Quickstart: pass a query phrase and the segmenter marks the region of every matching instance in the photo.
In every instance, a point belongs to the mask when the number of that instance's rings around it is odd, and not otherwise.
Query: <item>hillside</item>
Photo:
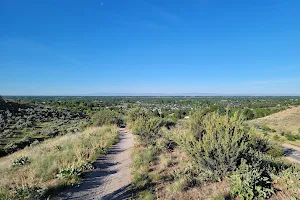
[[[294,107],[268,116],[250,121],[250,123],[258,127],[265,126],[270,127],[268,128],[274,129],[277,133],[290,132],[294,134],[298,133],[300,126],[300,106],[296,107]]]
[[[80,113],[76,113],[65,109],[59,109],[47,107],[41,105],[20,103],[16,101],[7,100],[2,97],[0,99],[0,156],[3,156],[9,154],[25,147],[32,143],[36,143],[45,139],[69,132],[78,130],[86,116]]]

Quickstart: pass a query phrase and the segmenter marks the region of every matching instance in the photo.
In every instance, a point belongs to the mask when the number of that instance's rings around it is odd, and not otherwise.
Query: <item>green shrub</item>
[[[42,193],[43,189],[42,191],[41,188],[37,187],[19,187],[21,188],[17,188],[14,192],[14,199],[18,199],[31,200],[36,200],[40,199],[40,197]]]
[[[265,125],[263,125],[259,128],[262,129],[264,131],[270,131],[273,130],[269,127]]]
[[[252,132],[250,135],[249,145],[251,149],[254,149],[259,152],[264,152],[264,153],[268,151],[270,147],[269,146],[269,142],[268,138],[264,137],[260,134]]]
[[[141,189],[145,188],[151,181],[149,177],[148,172],[147,174],[145,173],[135,173],[133,176],[133,182],[135,187]]]
[[[272,155],[271,156],[276,158],[277,157],[281,157],[283,155],[284,151],[284,149],[281,145],[277,144],[272,144],[274,145],[271,145],[269,150],[267,152],[268,155]]]
[[[191,133],[193,133],[195,137],[200,138],[202,138],[203,133],[204,135],[204,130],[205,128],[203,123],[205,122],[203,120],[208,112],[208,110],[197,110],[191,114],[189,122],[189,126]]]
[[[17,158],[13,160],[12,165],[12,166],[16,167],[14,166],[22,166],[30,163],[30,161],[29,157],[25,156],[23,157]]]
[[[154,200],[155,198],[155,197],[152,191],[150,190],[146,190],[141,192],[140,192],[138,196],[138,200]]]
[[[71,168],[67,169],[63,169],[59,170],[59,172],[56,176],[61,179],[65,179],[69,180],[73,178],[77,178],[81,176],[82,172],[82,170],[75,168]]]
[[[144,118],[148,117],[148,116],[144,110],[141,109],[143,108],[138,107],[140,108],[135,108],[129,111],[127,116],[128,122],[132,123],[136,121],[139,118]]]
[[[104,109],[94,114],[92,118],[93,124],[96,126],[113,125],[121,126],[123,124],[123,120],[121,116],[118,112],[109,110],[110,109]]]
[[[247,165],[245,160],[242,160],[242,163],[236,172],[229,177],[232,186],[230,191],[233,197],[238,196],[241,200],[262,199],[266,199],[271,196],[274,192],[273,188],[272,187],[272,181],[269,174],[265,171],[253,166]]]
[[[94,167],[92,164],[93,163],[88,162],[86,163],[84,163],[78,167],[78,170],[85,172],[85,171],[89,171],[95,168]],[[97,155],[101,155],[101,153],[98,154],[97,152]]]
[[[290,132],[286,133],[283,135],[290,141],[295,141],[300,139],[300,135],[296,134],[293,134]]]
[[[149,166],[152,161],[153,163],[156,152],[154,148],[147,148],[140,152],[136,152],[133,156],[133,164],[134,168],[138,169],[139,167],[144,166]]]
[[[7,144],[4,148],[4,151],[9,154],[14,152],[15,151],[19,149],[19,143],[16,141],[11,141],[11,142]]]
[[[150,118],[140,117],[135,121],[133,126],[132,128],[133,134],[135,134],[139,136],[140,142],[141,144],[152,145],[156,142],[156,139],[160,137],[159,132],[162,127],[166,125],[166,121],[164,119],[155,117]]]
[[[247,153],[249,136],[248,131],[243,128],[243,119],[236,112],[233,117],[229,117],[228,113],[224,116],[214,113],[203,116],[202,127],[203,129],[201,135],[195,136],[195,134],[188,131],[181,131],[178,133],[174,133],[174,140],[179,144],[181,148],[185,150],[188,155],[198,168],[211,176],[212,178],[217,179],[223,178],[235,170],[242,157]]]
[[[252,109],[248,108],[246,108],[245,110],[244,108],[243,114],[246,120],[250,120],[254,119],[255,115]]]

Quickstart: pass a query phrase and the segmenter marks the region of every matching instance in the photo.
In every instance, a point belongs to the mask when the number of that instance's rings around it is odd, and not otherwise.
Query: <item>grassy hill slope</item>
[[[286,132],[290,132],[294,134],[298,133],[300,126],[300,106],[292,108],[265,117],[253,120],[250,123],[260,127],[265,126],[275,130],[279,133]]]
[[[267,135],[272,139],[286,143],[293,144],[293,145],[300,146],[300,107],[298,106],[299,107],[294,107],[271,115],[269,116],[253,120],[248,122],[250,126],[251,125],[254,126],[260,131]]]

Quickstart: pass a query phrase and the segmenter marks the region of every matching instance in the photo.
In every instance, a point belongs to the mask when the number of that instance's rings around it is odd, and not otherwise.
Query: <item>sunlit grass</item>
[[[43,190],[56,186],[73,184],[79,180],[79,176],[72,176],[65,178],[58,178],[57,175],[62,169],[76,169],[81,170],[86,164],[94,161],[100,154],[105,153],[106,149],[116,142],[118,137],[118,128],[114,126],[107,126],[105,127],[95,127],[89,128],[84,131],[79,133],[69,134],[63,136],[48,140],[40,144],[33,147],[29,147],[25,149],[0,159],[0,199],[5,199],[14,196],[16,191],[21,188],[32,188],[37,187]],[[12,161],[21,157],[29,157],[30,163],[23,166],[13,167],[12,165]]]

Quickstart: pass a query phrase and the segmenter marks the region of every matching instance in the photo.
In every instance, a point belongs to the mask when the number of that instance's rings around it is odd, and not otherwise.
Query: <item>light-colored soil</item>
[[[77,200],[82,199],[86,200],[95,199],[99,200],[102,199],[132,199],[131,184],[131,151],[134,144],[134,139],[132,134],[126,129],[122,128],[120,131],[120,138],[119,142],[112,147],[108,152],[108,154],[98,159],[94,164],[95,168],[92,172],[88,173],[79,186],[77,187],[70,188],[65,191],[61,192],[55,199],[68,199]]]
[[[296,107],[294,107],[268,116],[250,121],[249,123],[252,124],[260,126],[262,125],[266,125],[271,128],[276,130],[278,133],[285,132],[289,132],[298,133],[298,129],[300,128],[300,106]]]

